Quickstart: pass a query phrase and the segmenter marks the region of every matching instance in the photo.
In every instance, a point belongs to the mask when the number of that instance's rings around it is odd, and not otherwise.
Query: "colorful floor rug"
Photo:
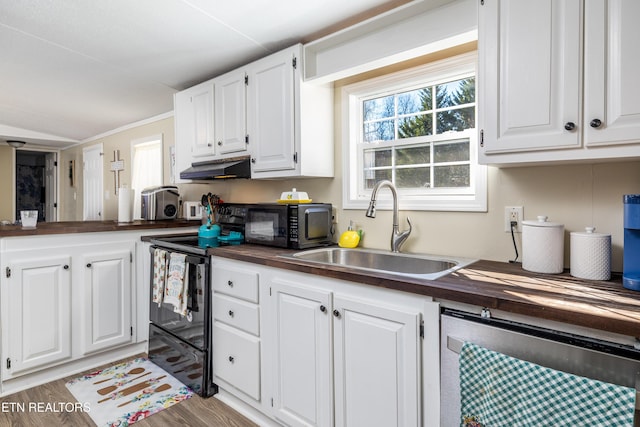
[[[88,408],[88,413],[98,427],[125,427],[191,397],[193,393],[190,389],[155,364],[144,358],[139,358],[128,362],[123,363],[85,375],[67,382],[66,386],[78,401]]]

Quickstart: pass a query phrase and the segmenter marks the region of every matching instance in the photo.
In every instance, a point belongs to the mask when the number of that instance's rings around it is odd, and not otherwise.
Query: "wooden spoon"
[[[150,394],[157,393],[171,389],[171,385],[165,383],[152,390]],[[133,399],[123,403],[119,404],[118,407],[122,407],[134,401],[138,400],[138,396],[135,396],[137,397]]]
[[[136,375],[140,373],[144,372],[145,369],[141,367],[137,367],[132,369],[127,373],[123,376],[126,377],[132,375]],[[94,385],[102,383],[110,380],[115,378],[115,376],[110,378],[95,382]]]
[[[177,361],[181,358],[180,354],[179,356],[173,356],[166,359],[167,362],[172,363]]]
[[[111,392],[116,390],[119,387],[123,385],[136,380],[147,375],[151,374],[151,372],[149,371],[139,376],[120,382],[117,383],[103,388],[97,391],[97,393],[101,395],[105,395]]]

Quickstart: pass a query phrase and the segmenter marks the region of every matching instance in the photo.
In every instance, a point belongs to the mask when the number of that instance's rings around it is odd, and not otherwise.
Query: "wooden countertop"
[[[30,229],[24,229],[19,225],[0,225],[0,238],[7,237],[44,235],[95,232],[120,231],[133,231],[147,229],[158,229],[169,228],[192,227],[199,226],[201,222],[199,220],[193,221],[179,219],[177,220],[171,220],[149,221],[140,220],[127,223],[120,223],[116,221],[74,221],[52,222],[39,222],[36,228]]]
[[[624,289],[620,277],[609,281],[591,281],[574,278],[566,272],[558,275],[532,273],[525,270],[518,264],[481,260],[437,280],[423,280],[359,271],[338,266],[330,267],[277,256],[298,251],[244,244],[208,249],[209,254],[226,258],[349,281],[430,296],[439,299],[464,303],[581,326],[640,338],[640,292]]]

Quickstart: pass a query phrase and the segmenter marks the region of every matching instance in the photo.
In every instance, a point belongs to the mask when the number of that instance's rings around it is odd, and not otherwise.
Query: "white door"
[[[57,221],[57,153],[48,153],[45,157],[45,217],[47,222],[53,222]]]
[[[102,144],[98,144],[93,146],[83,149],[83,220],[102,220],[103,200],[103,157]]]
[[[3,279],[2,298],[3,364],[2,362],[3,379],[14,377],[28,370],[71,358],[71,256],[59,256],[54,258],[46,258],[38,257],[39,260],[7,262],[9,277]]]
[[[637,22],[640,15],[640,2],[631,0],[611,0],[607,1],[587,1],[585,8],[585,108],[584,125],[585,141],[588,146],[625,143],[626,142],[637,143],[640,135],[640,87],[637,83],[638,70],[640,66],[640,27]]]
[[[249,135],[252,146],[252,172],[295,169],[295,164],[294,156],[295,152],[294,103],[294,76],[300,75],[294,65],[294,55],[292,50],[285,50],[250,65],[248,73],[248,109],[247,116]]]
[[[581,31],[582,13],[580,0],[559,1],[555,0],[495,0],[482,3],[479,7],[479,102],[478,109],[481,148],[484,153],[523,151],[556,148],[578,148],[581,144]]]
[[[215,123],[216,145],[220,154],[246,151],[248,143],[246,139],[247,134],[246,129],[246,93],[245,74],[244,70],[239,70],[220,77],[215,80]]]
[[[275,380],[274,401],[275,416],[286,424],[292,426],[333,426],[332,402],[333,398],[331,377],[332,373],[331,354],[332,350],[330,329],[332,308],[330,291],[297,286],[290,282],[277,279],[270,283],[275,326],[275,352],[273,374]]]
[[[131,260],[133,249],[124,251],[109,253],[100,252],[83,257],[81,268],[85,268],[84,280],[82,290],[85,294],[83,306],[85,310],[84,321],[84,354],[131,342],[132,338],[131,307],[132,280],[131,275]]]
[[[420,314],[392,309],[334,295],[334,313],[335,414],[336,426],[364,426],[373,427],[418,426],[420,418],[420,365],[419,330]]]

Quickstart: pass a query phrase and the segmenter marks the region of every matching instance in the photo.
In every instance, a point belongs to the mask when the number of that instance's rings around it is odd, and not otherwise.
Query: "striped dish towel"
[[[635,389],[610,384],[554,370],[514,358],[465,342],[460,354],[461,426],[466,427],[592,426],[633,426],[636,394]]]

